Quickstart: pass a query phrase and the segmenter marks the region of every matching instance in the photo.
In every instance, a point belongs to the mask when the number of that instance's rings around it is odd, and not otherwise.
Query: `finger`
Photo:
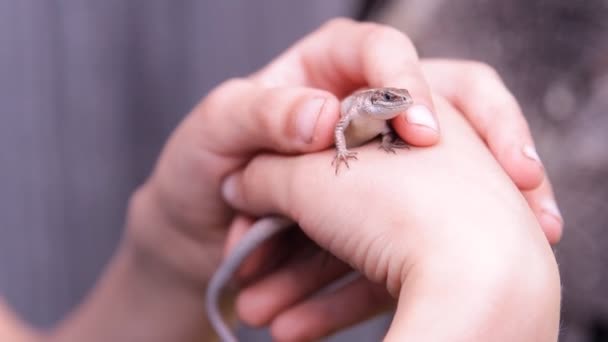
[[[550,244],[554,245],[560,242],[563,233],[564,221],[556,202],[555,203],[553,192],[550,184],[548,181],[544,181],[538,188],[524,193],[526,199],[535,214],[542,229]]]
[[[245,168],[228,175],[224,180],[221,186],[221,190],[224,200],[237,210],[240,210],[249,214],[259,216],[271,213],[275,213],[279,215],[284,215],[298,222],[297,218],[287,214],[288,205],[281,205],[281,197],[285,198],[288,195],[286,190],[288,175],[294,169],[293,164],[290,159],[280,159],[280,156],[269,154],[260,154],[250,161]],[[245,184],[255,184],[250,182],[255,182],[259,185],[250,189],[246,188]],[[264,171],[260,166],[272,168]],[[272,175],[272,181],[266,176]],[[271,181],[277,182],[271,186]]]
[[[486,143],[501,165],[520,189],[529,190],[539,186],[544,177],[544,169],[536,151],[528,125],[516,100],[492,68],[481,63],[465,61],[425,60],[422,64],[422,69],[427,79],[437,93],[445,97],[461,111]]]
[[[194,117],[199,119],[197,134],[206,138],[201,143],[208,145],[207,150],[218,154],[240,156],[260,150],[269,150],[286,153],[308,152],[325,148],[333,143],[332,128],[339,116],[339,102],[335,96],[326,91],[303,87],[289,87],[267,88],[250,81],[238,79],[228,81],[213,91],[195,111]]]
[[[241,291],[237,299],[237,311],[241,319],[248,324],[254,326],[262,326],[268,324],[276,315],[290,306],[322,288],[350,271],[350,267],[343,262],[334,257],[330,257],[326,252],[318,253],[312,256],[308,253],[302,253],[279,269],[275,271]]]
[[[274,338],[281,341],[293,341],[316,340],[365,320],[391,308],[394,304],[394,300],[383,286],[369,282],[366,278],[360,277],[333,292],[325,293],[310,299],[280,314],[273,322],[271,326],[271,332]]]
[[[255,75],[254,79],[268,86],[283,86],[293,84],[323,88],[342,97],[361,87],[394,87],[407,89],[413,97],[415,105],[402,116],[393,121],[395,128],[403,139],[414,145],[426,146],[438,142],[438,123],[434,114],[435,110],[430,91],[421,71],[417,53],[412,43],[404,34],[393,28],[383,25],[368,23],[359,23],[346,19],[334,19],[298,43]]]

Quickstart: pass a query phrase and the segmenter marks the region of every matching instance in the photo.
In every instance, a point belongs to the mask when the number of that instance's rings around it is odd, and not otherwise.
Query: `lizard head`
[[[407,89],[391,88],[379,88],[370,90],[369,102],[366,106],[369,114],[378,119],[390,119],[404,112],[407,108],[413,104],[413,100]]]

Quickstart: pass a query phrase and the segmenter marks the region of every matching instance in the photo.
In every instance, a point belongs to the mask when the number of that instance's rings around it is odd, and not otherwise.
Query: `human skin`
[[[523,146],[533,146],[531,137],[516,103],[497,77],[483,65],[469,62],[419,61],[415,50],[407,38],[393,29],[371,24],[360,24],[341,19],[330,22],[298,43],[263,69],[248,77],[226,81],[201,101],[176,129],[167,143],[150,177],[133,195],[129,205],[123,238],[106,270],[92,291],[78,308],[60,325],[47,332],[37,332],[12,321],[7,313],[0,322],[2,337],[23,334],[59,341],[132,340],[158,341],[203,339],[209,332],[202,321],[204,292],[207,282],[220,260],[226,239],[227,227],[236,215],[221,195],[221,184],[226,176],[242,167],[260,151],[270,151],[291,154],[309,153],[326,149],[332,145],[333,126],[338,119],[339,98],[362,86],[397,86],[409,89],[418,105],[418,116],[408,112],[393,122],[400,135],[413,146],[432,146],[441,140],[439,127],[433,120],[434,106],[430,90],[434,88],[457,106],[476,129],[516,184],[524,191],[540,222],[547,211],[539,204],[552,197],[541,162],[522,153]],[[561,233],[561,220],[558,216],[545,230],[550,241],[557,242]],[[348,319],[360,319],[379,309],[373,302],[358,315]],[[378,285],[364,283],[350,294],[365,293]],[[480,98],[500,111],[489,111],[479,106]],[[486,130],[490,120],[505,130]],[[470,92],[458,91],[467,84]],[[421,121],[421,113],[428,115]]]
[[[384,286],[398,302],[396,314],[387,336],[386,341],[556,341],[559,323],[560,289],[558,269],[551,249],[534,215],[524,198],[461,116],[444,101],[436,101],[443,129],[441,143],[431,149],[416,149],[388,157],[369,144],[359,150],[359,158],[348,171],[336,176],[327,167],[332,155],[329,151],[293,157],[273,155],[257,156],[243,169],[228,179],[224,191],[231,204],[252,215],[275,213],[295,219],[306,235],[369,279]],[[280,270],[246,288],[239,303],[240,315],[247,321],[267,316],[273,309],[281,313],[269,319],[274,338],[281,341],[314,339],[318,330],[328,334],[347,311],[360,309],[355,303],[360,300],[346,291],[328,294],[299,303],[309,293],[298,293],[293,280],[314,282],[318,278],[318,262],[307,256],[300,261],[299,273],[287,268]],[[266,300],[279,308],[260,308],[258,304]],[[351,287],[367,280],[359,279]]]

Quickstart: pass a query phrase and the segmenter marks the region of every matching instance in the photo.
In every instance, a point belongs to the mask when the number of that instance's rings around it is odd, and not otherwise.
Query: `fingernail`
[[[427,107],[423,105],[415,105],[411,107],[406,111],[406,119],[409,123],[427,127],[435,131],[438,131],[438,124],[435,117]]]
[[[563,222],[559,219],[553,215],[546,212],[541,212],[539,218],[539,222],[550,244],[553,245],[557,244],[561,239],[563,232]]]
[[[529,145],[524,145],[522,149],[522,152],[526,157],[535,161],[542,164],[542,162],[536,150],[533,146]]]
[[[546,213],[551,215],[563,223],[563,219],[560,211],[556,203],[553,199],[546,199],[541,202],[541,210]]]
[[[318,118],[326,102],[326,98],[320,97],[311,99],[304,103],[299,110],[296,117],[296,132],[300,140],[307,144],[313,142],[314,131]]]
[[[221,187],[221,192],[224,199],[227,203],[233,204],[237,202],[239,196],[237,188],[237,175],[229,175],[224,181]]]

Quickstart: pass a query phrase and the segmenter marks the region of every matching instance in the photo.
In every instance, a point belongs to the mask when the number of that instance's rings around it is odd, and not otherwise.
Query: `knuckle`
[[[245,78],[239,77],[234,77],[226,80],[220,84],[220,87],[231,88],[238,88],[252,84],[250,83],[252,82]]]
[[[214,113],[219,112],[229,104],[233,102],[235,96],[251,85],[251,81],[244,78],[232,78],[223,82],[212,90],[205,98],[202,103],[205,112]]]
[[[234,102],[234,98],[245,92],[249,90],[254,86],[252,81],[248,79],[244,78],[230,78],[219,85],[213,92],[216,98],[223,103],[229,102],[230,103]]]
[[[365,42],[375,44],[395,44],[398,46],[403,46],[411,50],[415,50],[412,42],[409,37],[399,30],[388,25],[368,22],[358,22],[348,18],[339,17],[331,19],[324,24],[320,30],[321,32],[332,31],[344,31],[348,30],[352,33],[357,34],[361,34]]]
[[[256,124],[256,128],[262,132],[266,132],[265,137],[274,149],[278,149],[284,151],[291,151],[294,149],[299,149],[300,144],[297,138],[297,129],[298,113],[305,108],[309,108],[312,100],[318,98],[329,98],[330,94],[323,91],[295,88],[273,88],[262,90],[259,96],[254,100],[252,112],[255,117]]]
[[[465,68],[470,76],[469,77],[477,81],[481,82],[494,81],[499,81],[500,83],[501,78],[496,70],[490,65],[483,62],[477,61],[467,61],[465,67]]]
[[[529,129],[520,106],[517,100],[502,81],[497,71],[489,65],[481,62],[473,61],[467,61],[463,63],[464,85],[461,89],[466,89],[466,97],[471,98],[479,99],[479,101],[475,106],[475,113],[471,113],[475,117],[479,124],[483,124],[482,130],[487,135],[495,135],[497,125],[500,122],[501,132],[507,130],[512,132],[517,131],[528,135]]]
[[[466,62],[464,70],[466,77],[466,86],[467,92],[474,94],[476,98],[484,99],[485,107],[488,107],[490,112],[499,113],[503,113],[519,111],[519,107],[515,98],[511,92],[507,88],[502,81],[497,71],[489,65],[481,62]]]
[[[499,95],[493,94],[492,90],[482,88],[481,92],[484,99],[485,98],[484,102],[481,106],[483,112],[487,114],[491,119],[490,122],[497,123],[497,120],[501,122],[501,132],[509,129],[506,126],[513,128],[513,123],[518,123],[521,114],[519,108],[512,95],[505,93]],[[490,126],[497,128],[494,124]],[[488,127],[489,130],[492,127]]]
[[[518,105],[513,95],[509,92],[503,87],[498,88],[493,86],[487,82],[478,82],[475,88],[474,87],[476,93],[480,98],[485,99],[486,107],[490,107],[496,112],[502,113],[503,112],[512,112],[519,109]]]
[[[277,96],[277,89],[264,89],[252,102],[250,110],[250,114],[253,115],[258,129],[259,129],[263,132],[267,132],[270,138],[272,137],[277,123],[276,121],[281,119],[276,114],[277,109],[282,107],[282,100],[280,96]]]
[[[399,46],[404,48],[410,51],[415,51],[414,45],[407,35],[395,28],[387,25],[372,23],[365,23],[360,25],[365,26],[366,32],[366,41],[372,45],[379,44],[389,44],[395,46]]]
[[[417,64],[418,56],[416,49],[411,41],[405,34],[398,30],[389,26],[371,23],[367,23],[360,41],[365,52],[362,66],[364,73],[372,75],[370,82],[382,84],[392,83],[397,80],[399,84],[404,82],[402,78],[405,76],[413,81],[411,84],[416,84],[420,82]],[[386,54],[391,54],[391,58],[386,58]]]
[[[340,29],[347,27],[351,27],[357,24],[356,23],[355,21],[349,18],[343,17],[337,17],[329,20],[324,24],[322,25],[320,30],[323,31],[330,31]]]

